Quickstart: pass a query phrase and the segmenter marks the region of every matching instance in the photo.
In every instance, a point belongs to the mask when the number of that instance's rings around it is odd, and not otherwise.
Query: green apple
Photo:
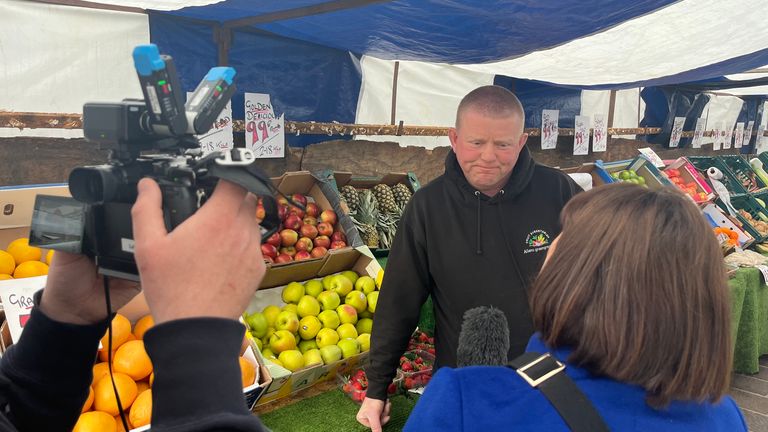
[[[305,295],[305,289],[304,285],[298,282],[291,282],[283,288],[282,293],[282,300],[286,303],[290,303],[297,304],[301,298]]]
[[[309,295],[304,295],[300,300],[298,306],[297,305],[298,316],[302,318],[310,316],[316,316],[321,312],[320,304],[316,298]]]
[[[373,319],[374,315],[374,314],[369,311],[366,308],[366,310],[358,314],[358,318],[361,319],[367,318],[369,319]]]
[[[355,284],[359,277],[357,273],[351,270],[346,270],[348,271],[343,271],[341,274],[346,277],[352,282],[353,286]]]
[[[305,366],[304,357],[302,353],[297,350],[293,349],[284,351],[279,354],[278,359],[283,365],[287,369],[293,372],[302,368]]]
[[[281,313],[283,311],[287,311],[292,312],[297,315],[298,315],[298,308],[297,304],[290,303],[292,304],[288,304],[284,305],[281,309]]]
[[[367,308],[368,312],[373,313],[375,313],[375,311],[380,291],[375,291],[367,295],[367,304],[368,302]]]
[[[249,327],[253,336],[257,338],[265,337],[269,324],[267,319],[263,313],[259,312],[255,312],[255,313],[248,315],[245,320]]]
[[[372,292],[375,291],[376,287],[374,279],[369,276],[361,276],[355,283],[355,290],[360,291],[367,295]]]
[[[357,314],[357,310],[352,306],[347,304],[343,304],[338,307],[336,311],[338,314],[341,323],[343,324],[347,323],[356,324],[358,319]]]
[[[319,294],[320,294],[325,290],[321,281],[317,279],[313,279],[305,283],[305,294],[317,298]]]
[[[334,291],[325,291],[319,294],[317,298],[321,305],[323,310],[335,310],[341,303],[339,295]]]
[[[309,366],[317,364],[322,365],[324,363],[319,349],[315,348],[316,349],[311,349],[303,353],[305,366]]]
[[[262,310],[262,314],[266,317],[268,323],[268,327],[274,327],[275,319],[276,321],[277,316],[281,311],[280,307],[275,305],[271,305],[266,307]]]
[[[330,345],[320,348],[320,352],[323,362],[327,365],[341,360],[343,354],[341,349],[337,345],[333,344],[335,345]]]
[[[334,291],[338,294],[340,298],[344,298],[347,294],[353,290],[353,284],[348,278],[341,274],[333,275],[330,281],[330,290]]]
[[[269,327],[264,337],[262,338],[261,339],[264,345],[268,347],[269,343],[271,336],[275,333],[276,329],[272,327]]]
[[[370,334],[372,330],[373,320],[369,318],[361,318],[363,319],[359,319],[356,325],[356,329],[359,335],[360,334]]]
[[[367,309],[367,300],[366,295],[362,292],[357,290],[349,292],[345,298],[345,304],[351,305],[355,308],[357,313],[361,313]]]
[[[306,316],[300,320],[299,325],[299,334],[302,339],[306,340],[310,340],[315,338],[317,334],[323,327],[322,323],[317,317],[313,316]]]
[[[298,348],[300,352],[305,353],[310,350],[312,349],[316,349],[318,348],[316,340],[312,339],[314,340],[303,340],[298,344]]]
[[[331,282],[332,278],[336,275],[328,275],[324,277],[323,277],[321,281],[325,290],[331,290]]]
[[[299,320],[297,315],[293,312],[287,311],[282,311],[278,316],[276,320],[276,330],[286,330],[293,333],[298,331],[299,327]]]
[[[360,343],[354,338],[348,338],[338,341],[337,346],[342,350],[342,358],[346,359],[350,357],[354,356],[360,353]]]
[[[364,352],[369,351],[370,347],[370,339],[371,335],[368,333],[363,333],[365,334],[361,334],[356,338],[360,345],[361,352]]]
[[[340,339],[351,338],[355,338],[359,335],[354,325],[350,323],[346,323],[339,326],[336,330],[340,338]]]
[[[276,358],[270,358],[269,360],[274,364],[280,366],[280,367],[284,367],[284,365]]]
[[[296,340],[294,336],[290,331],[284,330],[279,330],[274,333],[270,339],[269,347],[271,351],[277,354],[287,350],[292,350],[296,348]]]
[[[334,330],[329,328],[322,328],[318,333],[316,340],[318,348],[322,348],[329,345],[335,345],[339,342],[339,337],[338,333]]]
[[[266,359],[268,359],[277,358],[273,352],[268,348],[264,348],[266,349],[261,350],[262,356]]]
[[[340,320],[339,316],[337,312],[333,310],[325,310],[318,315],[318,319],[322,322],[324,328],[335,329],[340,325]]]
[[[261,339],[254,339],[254,343],[256,344],[258,350],[261,351],[262,351],[263,345],[263,343]]]

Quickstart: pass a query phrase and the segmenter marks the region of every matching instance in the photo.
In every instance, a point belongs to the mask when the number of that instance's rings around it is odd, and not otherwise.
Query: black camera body
[[[180,88],[171,57],[159,55],[154,44],[136,47],[134,58],[146,100],[127,99],[119,103],[86,103],[83,112],[83,128],[86,139],[109,151],[108,162],[103,165],[77,167],[70,172],[69,187],[72,198],[44,196],[37,196],[30,234],[30,245],[86,255],[93,258],[101,274],[128,279],[139,280],[133,253],[134,249],[131,209],[137,198],[137,184],[144,177],[151,177],[160,185],[165,226],[170,232],[194,213],[206,201],[220,177],[235,182],[262,197],[267,217],[261,222],[264,239],[276,231],[279,225],[273,187],[268,177],[254,165],[255,157],[249,149],[236,149],[204,155],[195,136],[208,130],[235,90],[233,68],[213,68],[198,86],[185,107],[180,96]]]

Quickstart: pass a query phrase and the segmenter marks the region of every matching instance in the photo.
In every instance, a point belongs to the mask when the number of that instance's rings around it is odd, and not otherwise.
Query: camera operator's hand
[[[191,317],[221,317],[235,319],[244,311],[264,276],[265,266],[261,252],[260,228],[255,217],[257,198],[236,184],[220,180],[212,196],[195,214],[168,234],[163,220],[162,197],[158,184],[150,179],[142,179],[138,185],[139,195],[132,212],[136,259],[145,296],[156,323]]]
[[[65,323],[78,324],[91,324],[107,319],[107,313],[103,277],[97,273],[94,263],[86,256],[57,251],[51,264],[47,280],[46,287],[43,292],[40,308],[43,313],[53,320]],[[139,283],[113,278],[109,282],[111,306],[112,311],[116,311],[130,301],[140,290]]]

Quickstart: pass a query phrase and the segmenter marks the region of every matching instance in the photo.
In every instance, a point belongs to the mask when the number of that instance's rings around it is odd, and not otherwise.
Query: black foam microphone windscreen
[[[508,322],[503,312],[495,307],[481,306],[467,310],[464,315],[458,343],[457,356],[457,367],[476,365],[492,365],[497,366],[506,364],[509,347],[509,329]]]

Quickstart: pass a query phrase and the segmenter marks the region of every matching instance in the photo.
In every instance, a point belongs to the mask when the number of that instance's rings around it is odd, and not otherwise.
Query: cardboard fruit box
[[[614,182],[614,179],[605,170],[601,164],[595,163],[585,163],[580,166],[568,168],[561,170],[569,175],[590,174],[592,187],[596,187],[602,185]]]
[[[669,177],[672,174],[679,174],[682,184],[675,185],[684,191],[685,189],[684,185],[691,184],[695,185],[696,189],[696,194],[692,197],[696,203],[702,205],[712,201],[716,197],[710,186],[704,178],[688,160],[684,158],[679,158],[665,167],[663,173]],[[670,178],[673,183],[676,182]]]
[[[318,271],[312,272],[310,268],[305,267],[291,274],[291,279],[285,283],[269,286],[263,285],[257,292],[247,309],[246,314],[261,311],[267,306],[274,305],[282,307],[284,303],[281,296],[284,285],[289,282],[303,282],[311,279],[318,278],[348,270],[352,270],[361,275],[367,275],[373,278],[379,288],[383,277],[383,270],[367,247],[363,246],[330,257]],[[363,352],[357,355],[329,364],[309,366],[292,372],[261,357],[262,363],[268,368],[272,381],[264,395],[259,401],[257,405],[264,404],[280,399],[329,379],[335,379],[336,375],[348,373],[352,368],[366,365],[368,358],[368,352]]]
[[[630,160],[620,161],[605,163],[597,160],[597,164],[607,172],[611,176],[609,183],[620,182],[611,175],[626,170],[631,170],[635,171],[637,175],[643,178],[647,187],[652,190],[657,190],[664,187],[673,185],[668,178],[659,171],[659,170],[649,159],[642,155]]]

